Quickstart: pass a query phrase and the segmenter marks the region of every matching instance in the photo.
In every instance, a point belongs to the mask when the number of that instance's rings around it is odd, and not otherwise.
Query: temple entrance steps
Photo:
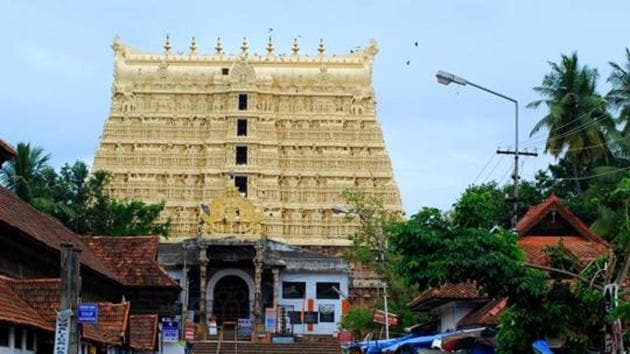
[[[297,342],[293,344],[269,344],[246,342],[238,342],[236,347],[234,341],[224,341],[221,345],[219,354],[340,354],[341,350],[340,346],[333,337],[331,340],[315,340],[317,341],[308,340]],[[192,354],[217,354],[217,342],[206,341],[202,342],[195,342],[192,349]]]

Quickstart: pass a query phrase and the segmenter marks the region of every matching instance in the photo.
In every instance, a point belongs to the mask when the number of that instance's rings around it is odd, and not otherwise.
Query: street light
[[[441,70],[436,73],[436,76],[438,83],[445,85],[452,83],[458,84],[464,86],[468,85],[502,98],[515,104],[515,151],[497,151],[497,153],[510,154],[514,154],[514,164],[513,175],[512,177],[514,182],[513,199],[513,210],[512,227],[516,226],[518,211],[518,182],[519,178],[518,173],[518,165],[519,155],[526,155],[535,156],[535,153],[523,152],[519,152],[518,129],[518,102],[517,100],[502,94],[484,87],[471,82],[465,79],[450,73]]]
[[[389,332],[389,320],[388,303],[387,284],[386,280],[383,280],[383,291],[385,326],[385,333],[386,339],[390,339]],[[339,205],[334,205],[331,209],[333,213],[338,214],[353,215],[357,216],[361,219],[365,219],[367,217],[350,209],[345,206]],[[379,249],[380,254],[379,261],[382,263],[383,269],[385,264],[385,258],[383,249]],[[378,236],[379,240],[384,238],[383,231],[382,227],[377,227],[376,229],[379,234]]]

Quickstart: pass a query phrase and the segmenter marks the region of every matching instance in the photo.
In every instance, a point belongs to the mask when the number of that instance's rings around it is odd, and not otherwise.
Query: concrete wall
[[[320,305],[330,305],[334,307],[334,322],[320,323],[314,324],[311,331],[308,325],[294,325],[293,328],[294,333],[301,334],[307,334],[327,335],[336,333],[338,329],[338,325],[341,320],[342,302],[343,298],[340,295],[339,299],[317,299],[316,294],[316,284],[319,282],[339,282],[341,292],[348,295],[348,278],[347,274],[331,273],[280,273],[279,305],[286,307],[293,307],[293,311],[319,311]],[[282,292],[282,282],[305,282],[306,288],[305,299],[284,299]],[[312,308],[309,310],[309,303],[312,303]]]

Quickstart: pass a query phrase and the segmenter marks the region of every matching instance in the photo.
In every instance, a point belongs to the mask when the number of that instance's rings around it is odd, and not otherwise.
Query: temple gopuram
[[[151,203],[166,201],[162,218],[172,220],[171,236],[160,245],[160,263],[187,289],[182,296],[183,317],[203,323],[215,318],[220,324],[253,317],[261,324],[274,309],[278,323],[302,323],[291,331],[307,334],[328,334],[334,332],[349,299],[371,296],[360,291],[375,286],[373,279],[363,281],[358,273],[349,278],[349,266],[338,258],[358,223],[349,223],[344,216],[333,213],[333,206],[343,204],[342,192],[349,188],[379,196],[390,211],[402,211],[401,201],[376,113],[376,99],[372,81],[373,63],[379,48],[373,40],[364,48],[342,55],[328,55],[322,41],[314,55],[303,55],[296,39],[287,54],[277,54],[271,39],[262,55],[250,53],[247,41],[243,40],[238,55],[227,55],[219,38],[211,54],[201,53],[194,38],[186,52],[175,52],[168,37],[162,53],[149,53],[124,45],[117,36],[112,46],[114,53],[114,75],[111,106],[92,169],[109,171],[112,176],[111,195],[119,199],[136,199]],[[305,323],[304,313],[309,313],[310,323]]]

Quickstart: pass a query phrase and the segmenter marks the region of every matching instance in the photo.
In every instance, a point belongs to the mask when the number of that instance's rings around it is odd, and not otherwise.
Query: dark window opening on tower
[[[234,179],[234,183],[237,188],[242,195],[246,197],[247,197],[247,176],[235,176]]]
[[[242,165],[247,164],[247,146],[237,146],[236,149],[236,164],[238,165]]]
[[[239,94],[238,99],[238,109],[241,110],[247,110],[248,98],[247,94]]]
[[[229,75],[229,68],[223,68],[221,69],[222,75]]]
[[[238,119],[237,122],[237,136],[247,136],[248,128],[247,123],[247,119]]]

